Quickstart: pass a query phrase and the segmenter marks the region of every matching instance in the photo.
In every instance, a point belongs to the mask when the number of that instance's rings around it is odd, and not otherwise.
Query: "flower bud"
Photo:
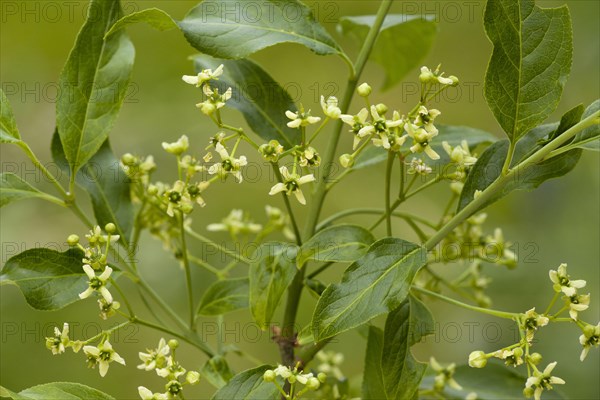
[[[320,383],[319,379],[315,378],[316,377],[313,377],[309,378],[306,384],[306,387],[310,390],[317,390],[320,386],[321,383]]]
[[[453,81],[452,82],[451,86],[456,87],[454,86],[458,86],[459,82],[459,79],[455,76],[451,75],[453,76],[449,76],[449,79]]]
[[[483,368],[486,366],[487,362],[487,355],[482,351],[474,351],[469,355],[469,359],[468,363],[470,367],[475,368]]]
[[[523,395],[527,398],[529,398],[533,396],[535,391],[533,387],[526,387],[523,391]]]
[[[354,164],[354,158],[352,155],[348,154],[344,154],[340,156],[339,161],[341,165],[345,168],[351,168]]]
[[[431,80],[435,80],[435,76],[429,68],[425,66],[421,68],[421,72],[419,78],[422,83],[427,83],[433,81]]]
[[[191,384],[194,385],[198,383],[200,379],[200,373],[196,371],[189,371],[186,376],[186,381]]]
[[[79,242],[79,236],[74,234],[72,234],[68,236],[67,241],[68,245],[71,246],[76,246]]]
[[[116,227],[114,223],[109,223],[105,225],[105,231],[110,234],[112,234],[116,232]]]
[[[176,339],[172,339],[168,341],[168,345],[171,349],[175,349],[179,347],[179,343]]]
[[[522,348],[520,347],[513,349],[513,354],[515,358],[519,358],[523,356],[524,353]]]
[[[372,91],[372,88],[367,83],[363,83],[357,87],[357,91],[358,95],[362,97],[366,97],[370,95]]]
[[[542,360],[542,356],[541,354],[536,352],[537,353],[534,353],[529,356],[529,360],[535,365],[538,365]]]
[[[388,111],[388,107],[384,104],[382,103],[380,103],[375,106],[376,110],[379,115],[383,115]]]
[[[266,382],[274,382],[276,377],[276,373],[272,370],[266,370],[263,375],[263,380]]]
[[[327,376],[325,373],[321,372],[317,375],[317,380],[318,378],[319,382],[324,383],[326,382]]]
[[[137,162],[137,158],[130,153],[125,153],[121,158],[122,163],[127,166],[131,166],[135,164]]]

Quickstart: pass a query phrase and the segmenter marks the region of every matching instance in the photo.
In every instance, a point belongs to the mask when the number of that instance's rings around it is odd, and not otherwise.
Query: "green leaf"
[[[388,400],[383,380],[383,373],[381,360],[383,353],[383,341],[384,343],[383,331],[379,328],[370,325],[368,333],[367,346],[365,354],[365,359],[363,372],[362,393],[362,399],[367,400]]]
[[[143,22],[148,24],[155,29],[161,31],[167,31],[178,27],[177,23],[173,19],[169,14],[162,10],[157,8],[151,8],[129,14],[118,20],[110,29],[106,34],[106,38],[126,27],[126,26]]]
[[[600,124],[596,123],[596,124],[585,129],[577,134],[569,146],[579,147],[580,148],[589,150],[600,151]],[[585,119],[600,109],[600,100],[596,100],[589,106],[587,108],[583,114],[581,119]]]
[[[310,8],[296,0],[269,0],[253,3],[253,7],[240,7],[240,2],[236,0],[205,0],[191,10],[183,20],[178,23],[186,38],[192,46],[204,53],[218,58],[237,59],[244,58],[262,49],[280,43],[291,42],[303,45],[319,55],[341,54],[342,52],[338,45],[322,26],[317,22]]]
[[[348,225],[343,224],[329,227],[318,232],[301,246],[296,261],[299,268],[309,260],[327,262],[353,262],[364,255],[369,247],[376,239],[371,232],[357,225]]]
[[[551,8],[541,8],[535,5],[534,0],[488,0],[484,17],[484,22],[487,34],[494,47],[492,56],[486,73],[484,94],[491,110],[511,141],[515,142],[526,133],[541,123],[556,109],[569,74],[572,60],[572,32],[570,15],[567,7]]]
[[[3,90],[0,89],[0,143],[17,143],[21,141],[21,137],[17,128],[12,108]]]
[[[369,249],[366,255],[354,262],[345,272],[339,284],[331,284],[322,294],[315,309],[312,320],[312,329],[316,341],[320,341],[361,325],[381,314],[386,313],[398,307],[407,296],[413,279],[416,273],[426,262],[426,249],[420,246],[400,239],[390,238],[385,238],[374,243]]]
[[[37,248],[28,250],[10,258],[6,263],[0,276],[0,284],[13,284],[19,287],[29,305],[38,310],[58,310],[80,299],[78,295],[87,288],[88,279],[82,268],[83,251],[74,248],[62,253],[46,248]]]
[[[232,88],[232,97],[226,104],[241,112],[251,129],[262,138],[268,140],[275,139],[288,148],[300,143],[300,130],[287,127],[289,120],[285,115],[286,110],[297,111],[296,106],[287,92],[266,72],[257,64],[249,60],[231,60],[217,59],[204,55],[194,57],[196,72],[209,68],[215,70],[220,64],[224,64],[224,72],[214,84],[222,94],[230,87]]]
[[[411,346],[419,342],[425,336],[434,332],[434,321],[428,309],[416,298],[409,296],[398,308],[389,313],[385,325],[383,343],[383,350],[381,361],[381,369],[383,373],[384,388],[389,399],[409,399],[414,397],[417,392],[422,376],[427,368],[427,364],[420,363],[414,359],[410,351]]]
[[[93,157],[80,168],[76,175],[76,183],[89,194],[97,224],[102,227],[109,223],[114,223],[121,238],[122,243],[126,244],[129,240],[133,228],[134,210],[130,195],[130,180],[122,169],[118,159],[113,155],[108,138]],[[65,171],[70,170],[58,135],[55,131],[51,145],[52,156],[56,164]]]
[[[57,124],[60,137],[72,174],[80,168],[98,151],[107,138],[123,101],[130,78],[135,53],[133,46],[123,31],[114,34],[105,41],[103,39],[110,26],[122,16],[120,2],[112,0],[92,0],[87,19],[79,34],[58,82],[62,91],[57,104]]]
[[[562,176],[571,171],[580,159],[582,151],[579,149],[575,149],[530,166],[522,170],[506,185],[485,202],[481,204],[480,209],[487,207],[514,190],[533,190],[546,180]],[[509,143],[507,139],[493,143],[480,157],[469,173],[459,200],[458,212],[473,200],[476,190],[484,190],[499,177],[508,152]],[[513,166],[526,159],[528,155],[540,147],[538,143],[558,129],[559,123],[540,125],[532,130],[517,142],[516,148],[511,165]]]
[[[460,145],[463,140],[467,141],[469,148],[473,149],[479,145],[489,143],[494,143],[497,139],[493,134],[479,129],[464,126],[442,125],[438,125],[439,134],[431,145],[434,150],[441,156],[440,160],[434,161],[429,159],[425,159],[428,165],[443,165],[449,163],[449,159],[441,143],[446,140],[453,147]],[[387,151],[377,147],[369,146],[358,156],[354,166],[351,169],[355,170],[364,168],[381,163],[387,160]],[[409,158],[422,156],[418,154],[412,154],[407,157]]]
[[[295,265],[295,259],[298,247],[289,243],[282,243],[272,242],[263,244],[254,253],[250,267],[249,276],[249,283],[250,287],[249,292],[250,307],[254,319],[263,330],[267,328],[283,294],[296,275],[297,269]]]
[[[444,390],[444,398],[453,399],[464,399],[466,393],[475,392],[479,400],[494,400],[501,399],[505,400],[514,399],[523,399],[523,393],[524,383],[528,378],[522,375],[512,368],[508,368],[502,363],[490,360],[485,368],[481,369],[472,368],[467,365],[457,366],[454,378],[463,388],[462,392],[448,387]],[[543,391],[543,400],[550,399],[554,400],[567,399],[558,389],[557,385],[550,391]],[[433,384],[433,376],[427,376],[423,381],[423,387],[431,388]]]
[[[242,372],[233,377],[229,382],[215,393],[211,400],[277,400],[279,397],[279,391],[273,383],[265,382],[263,379],[264,372],[272,367],[264,365],[256,368],[250,369]]]
[[[228,364],[224,357],[218,355],[213,357],[206,361],[200,372],[205,379],[212,385],[218,389],[223,387],[230,381],[233,376]]]
[[[53,197],[35,188],[15,174],[11,173],[0,173],[0,207],[3,207],[15,201],[30,198],[36,198],[49,199]]]
[[[412,70],[420,66],[422,61],[430,50],[437,33],[437,24],[432,16],[417,16],[398,14],[388,14],[384,21],[369,58],[384,67],[386,77],[383,86],[384,90],[392,87],[398,83]],[[369,31],[376,19],[375,15],[342,17],[338,26],[340,33],[354,38],[359,45],[363,44]]]
[[[0,395],[3,397],[8,397],[14,400],[100,400],[115,400],[112,396],[93,388],[78,383],[60,382],[53,382],[31,387],[22,391],[17,394],[1,386],[0,387]]]
[[[212,284],[205,292],[198,306],[198,314],[206,316],[210,316],[221,315],[236,310],[248,307],[248,301],[249,283],[248,278],[240,278],[236,279],[219,280]]]

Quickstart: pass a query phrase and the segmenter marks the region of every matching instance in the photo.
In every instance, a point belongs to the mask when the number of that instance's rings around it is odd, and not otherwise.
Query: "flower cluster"
[[[178,398],[182,398],[183,387],[188,384],[194,385],[198,383],[200,379],[200,373],[196,371],[188,371],[179,364],[176,360],[175,352],[179,344],[175,339],[168,342],[163,338],[161,338],[156,349],[147,349],[146,352],[139,352],[139,357],[142,362],[137,368],[147,371],[155,371],[157,375],[163,378],[168,382],[165,385],[165,392],[160,393],[155,393],[143,386],[138,386],[138,392],[142,400],[164,400]]]
[[[299,398],[308,391],[315,391],[319,389],[322,383],[326,381],[327,377],[325,373],[321,372],[315,377],[312,372],[306,373],[299,369],[299,366],[294,367],[293,369],[279,364],[275,369],[269,369],[264,372],[263,379],[266,382],[270,382],[277,386],[280,392],[286,400],[294,400]],[[291,385],[290,386],[289,393],[286,393],[278,381],[278,376]],[[301,389],[297,390],[296,385],[303,385]]]
[[[70,246],[79,248],[84,254],[82,269],[88,278],[88,287],[78,295],[80,299],[85,299],[89,297],[93,294],[97,294],[101,318],[106,319],[115,314],[120,307],[120,303],[113,300],[113,297],[108,288],[113,270],[108,264],[107,259],[111,244],[115,243],[120,239],[120,235],[116,234],[117,229],[114,223],[107,223],[104,229],[105,235],[100,226],[96,226],[85,236],[88,242],[88,247],[83,247],[79,242],[79,237],[73,234],[67,238],[67,242]]]
[[[54,355],[61,354],[65,352],[66,348],[71,348],[76,354],[81,348],[84,342],[78,341],[74,341],[69,338],[69,324],[65,322],[63,325],[63,329],[62,331],[57,327],[54,328],[54,336],[45,338],[46,346],[52,353]]]

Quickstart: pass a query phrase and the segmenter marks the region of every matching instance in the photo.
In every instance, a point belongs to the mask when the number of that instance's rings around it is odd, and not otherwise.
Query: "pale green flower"
[[[107,266],[100,276],[96,276],[93,268],[89,264],[83,265],[83,269],[86,274],[89,278],[88,287],[85,291],[79,294],[79,299],[84,299],[90,296],[94,292],[98,292],[104,299],[108,303],[113,303],[113,298],[111,294],[107,289],[106,285],[113,271],[111,267]]]
[[[83,346],[83,350],[88,358],[88,366],[94,368],[97,364],[99,367],[99,372],[102,377],[105,376],[109,368],[109,364],[113,361],[125,365],[125,360],[113,350],[112,346],[107,339],[96,347],[94,346]]]
[[[301,184],[302,185],[316,180],[313,174],[302,176],[295,173],[290,173],[286,167],[283,166],[279,168],[283,178],[283,182],[278,183],[273,186],[270,191],[268,195],[274,195],[278,193],[284,192],[288,196],[293,193],[296,197],[300,204],[305,205],[306,201],[301,189],[300,188]]]
[[[203,70],[195,76],[190,76],[186,75],[182,76],[182,80],[186,83],[200,87],[205,83],[211,80],[218,80],[218,77],[223,74],[224,64],[220,64],[213,72],[212,69],[205,69]]]
[[[565,381],[562,379],[557,377],[551,376],[551,371],[556,367],[557,362],[553,362],[548,365],[542,373],[536,369],[533,376],[529,377],[526,382],[524,394],[528,397],[534,396],[535,400],[540,400],[543,390],[551,390],[553,389],[552,385],[557,384],[565,384]]]
[[[600,322],[595,326],[591,325],[587,325],[583,330],[583,334],[579,338],[580,343],[583,347],[583,349],[580,356],[580,360],[583,361],[587,356],[591,347],[598,347],[600,344]]]
[[[554,283],[553,287],[556,292],[563,292],[566,296],[570,297],[576,295],[576,290],[582,288],[586,286],[586,280],[571,280],[567,272],[567,264],[561,263],[557,270],[550,270],[549,273],[550,280]]]
[[[171,154],[180,155],[186,151],[189,147],[189,140],[186,135],[182,135],[177,141],[172,143],[162,142],[162,146],[165,151]]]

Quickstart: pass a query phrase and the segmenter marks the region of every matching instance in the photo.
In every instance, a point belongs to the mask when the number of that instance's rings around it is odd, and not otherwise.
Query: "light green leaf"
[[[467,365],[457,366],[454,378],[464,389],[460,391],[447,387],[443,394],[444,398],[451,399],[465,399],[465,393],[475,392],[479,400],[495,400],[499,399],[508,400],[513,400],[523,399],[523,393],[524,383],[528,378],[522,375],[516,370],[512,368],[508,368],[502,363],[490,360],[485,368],[481,369],[472,368]],[[555,385],[551,391],[543,391],[543,399],[553,400],[568,399],[560,391],[559,385]],[[431,388],[433,384],[433,375],[430,375],[423,379],[422,388]]]
[[[244,371],[236,375],[224,386],[215,393],[211,400],[277,400],[279,397],[279,391],[273,383],[265,382],[263,379],[264,372],[272,367],[266,365]]]
[[[262,244],[253,255],[249,273],[249,283],[250,287],[249,292],[250,307],[254,319],[262,329],[267,329],[273,315],[285,291],[296,275],[297,269],[295,265],[295,260],[298,247],[289,243],[282,243],[273,242]]]
[[[60,137],[72,174],[80,168],[98,151],[107,138],[123,101],[130,78],[135,53],[133,46],[123,31],[118,32],[104,41],[104,36],[108,30],[122,15],[119,1],[109,0],[91,0],[88,17],[79,34],[58,82],[62,91],[57,104],[57,124]]]
[[[343,53],[338,45],[322,26],[317,22],[310,8],[296,0],[269,0],[253,3],[252,7],[241,8],[238,0],[205,0],[191,10],[185,18],[178,23],[186,38],[191,45],[203,53],[215,57],[231,59],[240,59],[267,47],[280,43],[291,42],[304,45],[317,54],[322,55],[338,54]]]
[[[249,283],[248,278],[240,278],[236,279],[219,280],[212,284],[205,292],[198,306],[198,314],[206,316],[210,316],[221,315],[236,310],[248,307],[248,301]]]
[[[389,399],[409,399],[414,397],[418,390],[419,384],[428,365],[415,360],[410,351],[411,346],[419,342],[426,335],[433,333],[434,329],[434,321],[428,309],[416,298],[409,296],[398,308],[389,313],[385,325],[383,343],[384,351],[381,358],[381,369],[383,373],[384,388]]]
[[[500,191],[481,205],[480,210],[495,202],[514,190],[532,190],[536,188],[546,180],[562,176],[571,171],[579,161],[582,151],[578,148],[556,156],[524,169]],[[480,157],[469,173],[459,200],[458,212],[473,200],[475,191],[480,190],[482,191],[499,177],[508,152],[509,143],[507,139],[493,143]],[[537,144],[553,133],[559,127],[559,123],[540,125],[528,133],[518,141],[511,165],[514,166],[525,159],[541,145]]]
[[[420,66],[422,61],[430,50],[437,33],[437,24],[432,16],[418,16],[398,14],[388,14],[385,18],[378,37],[372,50],[370,58],[384,68],[386,77],[383,86],[384,90],[392,87],[398,83],[412,70]],[[375,15],[342,17],[338,26],[340,33],[354,38],[359,45],[363,44],[369,31],[376,19]]]
[[[80,299],[78,295],[87,288],[88,277],[84,273],[82,266],[83,251],[76,249],[70,249],[62,253],[46,248],[35,248],[23,252],[10,258],[5,265],[0,276],[0,284],[13,284],[19,287],[29,305],[38,310],[58,310]]]
[[[215,70],[220,64],[224,64],[224,72],[214,84],[222,94],[230,87],[232,88],[232,97],[226,104],[241,112],[250,127],[257,135],[266,140],[276,139],[285,147],[289,148],[301,142],[299,130],[286,127],[289,120],[285,115],[286,110],[297,111],[296,106],[287,92],[269,75],[257,64],[249,60],[233,60],[217,59],[204,55],[194,57],[196,73],[208,68]]]
[[[22,391],[17,394],[5,388],[0,386],[0,395],[3,397],[8,397],[14,400],[103,400],[115,400],[113,397],[96,389],[78,383],[60,382],[53,382],[32,387]]]
[[[353,262],[364,255],[369,247],[376,239],[371,232],[357,225],[348,225],[344,224],[329,227],[319,231],[302,245],[299,251],[296,262],[299,268],[309,260],[327,262]]]
[[[488,0],[484,17],[485,28],[494,48],[485,79],[485,96],[491,110],[511,141],[515,142],[526,133],[541,123],[556,109],[569,74],[572,60],[572,32],[570,15],[567,7],[551,8],[541,8],[535,5],[534,0]]]
[[[129,25],[136,24],[142,22],[146,23],[155,29],[161,31],[167,31],[178,27],[177,23],[173,19],[169,14],[162,10],[157,8],[151,8],[129,14],[121,18],[110,28],[105,37],[108,37]]]
[[[228,364],[224,357],[218,355],[213,357],[206,361],[206,362],[200,371],[202,375],[210,384],[219,389],[226,385],[230,381],[233,376]]]
[[[17,128],[12,108],[3,90],[0,89],[0,143],[17,143],[21,141],[21,137]]]
[[[479,129],[464,126],[442,125],[437,126],[439,133],[431,145],[434,150],[441,156],[440,160],[434,161],[424,158],[428,165],[443,165],[449,163],[449,159],[441,143],[446,140],[453,147],[460,145],[463,140],[467,141],[469,148],[472,149],[482,144],[495,142],[497,139],[493,134]],[[381,163],[387,160],[387,151],[377,147],[369,146],[358,156],[354,166],[351,169],[355,170],[364,168]],[[422,157],[420,154],[408,155],[409,159],[413,157]]]
[[[316,341],[320,341],[361,325],[377,316],[388,312],[398,307],[408,294],[411,283],[416,273],[426,262],[426,251],[423,247],[400,239],[390,238],[385,238],[374,243],[369,249],[366,255],[354,262],[345,272],[339,284],[331,284],[322,294],[315,309],[312,320],[312,329]]]
[[[386,400],[388,399],[383,380],[383,373],[381,360],[383,352],[383,345],[384,339],[382,330],[374,326],[370,326],[368,331],[367,348],[365,354],[365,359],[363,372],[362,393],[362,399],[367,400]]]
[[[36,189],[18,176],[12,173],[0,173],[0,207],[3,207],[15,201],[30,198],[39,198],[54,201],[53,197]]]
[[[577,134],[569,146],[579,147],[580,148],[589,150],[600,151],[600,123],[596,123],[596,124],[585,129],[581,132]],[[585,119],[600,109],[600,100],[596,100],[589,106],[587,108],[583,114],[581,119]]]
[[[118,160],[113,153],[108,138],[96,153],[76,174],[76,183],[88,193],[92,201],[92,205],[97,224],[103,227],[108,223],[114,223],[121,238],[122,243],[126,244],[129,240],[133,228],[134,210],[130,194],[130,180],[123,170]],[[68,172],[69,167],[58,135],[55,131],[51,145],[52,155],[55,163],[62,169]]]

